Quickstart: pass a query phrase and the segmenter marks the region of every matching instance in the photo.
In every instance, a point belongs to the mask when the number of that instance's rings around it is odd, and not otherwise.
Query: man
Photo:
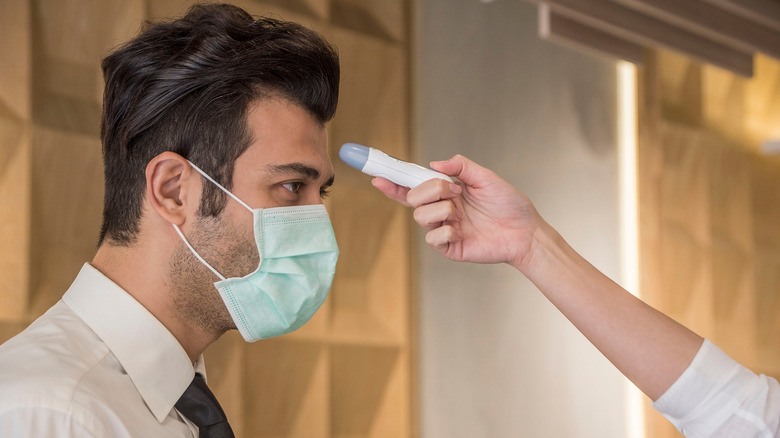
[[[15,338],[0,347],[0,436],[191,437],[234,436],[221,409],[206,386],[202,352],[226,331],[237,328],[248,341],[284,334],[304,324],[324,301],[332,280],[338,251],[330,222],[321,200],[334,180],[324,125],[336,111],[340,67],[335,49],[314,32],[292,23],[254,17],[230,5],[198,5],[178,20],[150,25],[103,61],[105,88],[101,136],[105,168],[105,204],[99,248],[91,264],[85,265],[62,300]]]
[[[446,161],[430,163],[435,170],[460,179],[460,185],[439,179],[427,181],[410,191],[378,177],[372,183],[390,198],[415,208],[414,219],[427,230],[426,242],[450,260],[483,263],[507,263],[526,275],[555,306],[627,377],[654,401],[654,406],[688,437],[715,438],[780,437],[780,386],[776,380],[755,374],[733,361],[715,346],[633,296],[597,270],[571,248],[556,231],[543,220],[527,197],[492,172],[461,156],[456,156]]]

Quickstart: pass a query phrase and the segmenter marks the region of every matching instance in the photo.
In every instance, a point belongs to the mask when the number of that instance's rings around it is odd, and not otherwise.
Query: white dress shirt
[[[194,366],[177,340],[151,313],[122,289],[89,264],[85,264],[72,285],[59,302],[21,333],[0,346],[0,437],[198,437],[197,428],[174,409],[174,405],[193,379],[195,370],[205,375],[202,358]]]
[[[654,403],[654,407],[673,423],[681,433],[690,438],[773,438],[780,437],[780,385],[776,380],[763,375],[758,376],[729,357],[712,343],[706,340],[689,367],[671,387]]]

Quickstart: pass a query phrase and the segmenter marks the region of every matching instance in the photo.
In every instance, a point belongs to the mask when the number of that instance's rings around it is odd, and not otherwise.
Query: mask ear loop
[[[211,182],[227,194],[244,207],[251,212],[253,212],[252,208],[245,203],[224,187],[213,179],[198,167],[188,160],[188,163],[199,173],[205,178]]]
[[[218,272],[197,253],[183,234],[180,229],[176,224],[172,224],[177,233],[189,249],[197,259],[217,276],[220,280],[224,281],[225,277]],[[191,162],[187,160],[190,165],[202,176],[214,184],[251,212],[254,212],[249,206],[213,179],[203,171]]]
[[[178,226],[176,224],[172,224],[176,231],[189,249],[202,264],[203,264],[217,276],[220,280],[224,281],[225,277],[223,276],[217,271],[198,254],[185,237]]]

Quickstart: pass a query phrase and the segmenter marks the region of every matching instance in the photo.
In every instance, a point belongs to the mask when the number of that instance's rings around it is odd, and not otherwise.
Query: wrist
[[[530,240],[525,246],[525,250],[521,252],[509,263],[526,276],[530,278],[534,272],[538,271],[551,254],[557,253],[560,248],[565,245],[564,240],[557,231],[543,220],[539,218],[539,223],[530,234]]]

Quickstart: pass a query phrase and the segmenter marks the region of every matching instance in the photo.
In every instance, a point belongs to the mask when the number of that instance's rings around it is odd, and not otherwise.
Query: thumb
[[[473,187],[478,187],[486,182],[490,180],[491,171],[481,166],[462,155],[458,154],[445,161],[435,161],[430,163],[431,168],[447,175],[456,177],[466,184]]]

